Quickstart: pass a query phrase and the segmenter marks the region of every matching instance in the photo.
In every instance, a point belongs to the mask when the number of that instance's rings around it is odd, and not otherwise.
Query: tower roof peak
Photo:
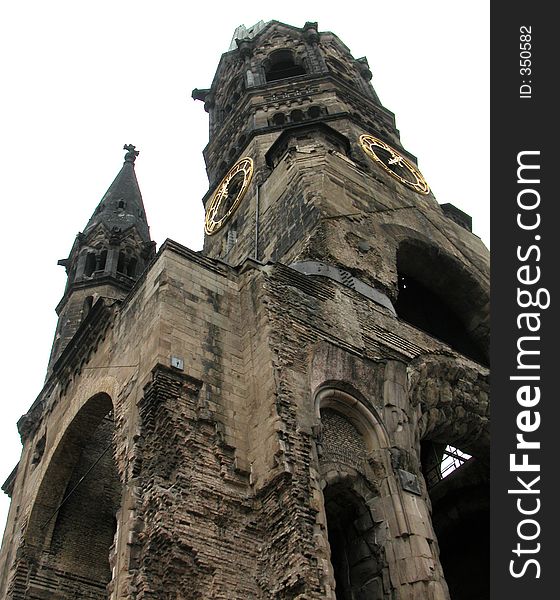
[[[94,229],[97,225],[102,224],[110,231],[125,231],[134,226],[144,241],[151,241],[141,193],[136,176],[134,165],[139,152],[133,144],[126,144],[122,147],[126,151],[123,166],[104,195],[89,221],[84,231],[86,234]]]

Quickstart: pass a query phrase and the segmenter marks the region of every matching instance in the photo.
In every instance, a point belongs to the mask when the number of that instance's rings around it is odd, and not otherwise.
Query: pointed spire
[[[126,144],[123,148],[126,152],[123,166],[103,197],[89,221],[84,231],[85,235],[101,223],[110,231],[123,232],[134,226],[144,241],[150,241],[149,230],[141,194],[134,168],[134,163],[139,152],[134,145]]]
[[[102,280],[111,279],[112,284],[123,290],[129,289],[151,259],[155,252],[155,244],[151,240],[141,194],[134,168],[134,163],[140,152],[132,145],[128,144],[122,148],[126,151],[124,164],[97,207],[83,232],[78,234],[68,258],[62,260],[58,263],[65,267],[68,275],[65,298],[76,285],[83,287],[94,287]]]
[[[64,295],[57,308],[59,319],[49,363],[49,370],[73,337],[95,301],[101,298],[111,301],[125,297],[155,254],[155,243],[151,241],[142,198],[134,168],[134,163],[139,153],[133,145],[124,145],[126,152],[123,166],[103,197],[83,232],[78,234],[68,257],[58,262],[66,269],[68,278]]]

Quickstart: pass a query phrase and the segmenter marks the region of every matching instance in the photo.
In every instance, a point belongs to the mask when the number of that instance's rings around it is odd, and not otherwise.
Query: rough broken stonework
[[[18,424],[24,445],[20,462],[3,487],[13,499],[0,556],[0,598],[14,600],[211,600],[455,600],[488,598],[488,460],[489,438],[488,334],[489,270],[487,249],[471,231],[469,216],[409,187],[365,153],[358,140],[363,133],[379,138],[413,166],[416,159],[401,145],[393,114],[379,103],[366,58],[356,59],[336,36],[308,22],[301,29],[273,21],[248,30],[221,59],[211,88],[192,92],[210,115],[210,141],[204,152],[211,187],[203,200],[211,228],[199,253],[168,239],[155,254],[134,169],[137,151],[128,145],[124,165],[62,264],[69,274],[44,389]],[[449,445],[473,456],[442,480],[442,460]],[[226,175],[240,158],[252,158],[253,178]]]

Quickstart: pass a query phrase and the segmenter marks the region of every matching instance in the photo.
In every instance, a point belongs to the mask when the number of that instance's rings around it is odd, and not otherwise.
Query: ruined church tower
[[[204,152],[210,186],[203,200],[206,212],[204,250],[198,253],[167,239],[155,254],[133,165],[138,151],[128,145],[124,166],[62,264],[69,274],[45,386],[18,425],[23,443],[22,458],[2,488],[13,498],[0,554],[0,600],[203,600],[213,598],[232,600],[460,600],[488,598],[488,367],[489,253],[471,229],[471,218],[450,204],[438,204],[411,151],[402,146],[393,114],[378,100],[367,59],[354,57],[339,38],[309,22],[300,28],[273,21],[237,29],[231,48],[222,57],[210,88],[192,91],[209,115],[209,142]],[[446,463],[456,455],[463,464],[445,478]]]

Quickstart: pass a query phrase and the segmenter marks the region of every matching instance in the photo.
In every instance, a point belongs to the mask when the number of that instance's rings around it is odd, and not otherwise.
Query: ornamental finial
[[[123,149],[127,150],[127,152],[125,156],[125,162],[129,162],[133,164],[134,164],[135,161],[137,156],[139,155],[139,151],[136,150],[134,145],[128,144],[123,145]]]

